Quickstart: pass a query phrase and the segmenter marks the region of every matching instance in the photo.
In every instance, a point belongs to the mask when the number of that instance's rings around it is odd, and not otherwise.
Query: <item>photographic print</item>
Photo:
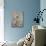
[[[11,23],[12,27],[23,27],[24,23],[24,13],[19,11],[14,11],[12,14],[12,22]]]

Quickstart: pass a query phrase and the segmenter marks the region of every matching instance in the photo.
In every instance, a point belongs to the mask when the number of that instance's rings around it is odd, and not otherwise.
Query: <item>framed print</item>
[[[12,13],[12,22],[11,23],[12,27],[23,27],[24,25],[24,13],[19,11],[15,11],[13,12]]]

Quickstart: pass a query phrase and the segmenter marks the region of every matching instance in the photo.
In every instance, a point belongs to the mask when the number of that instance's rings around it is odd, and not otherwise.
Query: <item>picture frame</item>
[[[14,27],[23,27],[24,25],[24,12],[22,11],[13,11],[12,14],[12,19],[11,26]]]

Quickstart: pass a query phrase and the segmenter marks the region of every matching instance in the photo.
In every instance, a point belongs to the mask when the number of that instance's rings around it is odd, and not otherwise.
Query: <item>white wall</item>
[[[3,42],[4,40],[4,10],[3,6],[4,6],[3,0],[0,0],[0,42]]]

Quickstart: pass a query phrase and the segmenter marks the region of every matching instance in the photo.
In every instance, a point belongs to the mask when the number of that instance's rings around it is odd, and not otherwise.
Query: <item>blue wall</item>
[[[5,21],[4,26],[5,30],[4,28],[5,31],[4,33],[5,37],[5,40],[10,41],[17,41],[21,38],[25,36],[31,29],[32,25],[32,21],[36,15],[35,13],[39,8],[40,10],[40,0],[5,0],[4,6],[5,4],[4,13],[4,18],[5,16],[4,21],[5,19],[4,23]],[[24,11],[24,27],[20,28],[12,28],[11,26],[11,22],[10,24],[11,20],[12,16],[11,18],[11,12],[12,10],[23,11]]]
[[[46,9],[46,0],[41,0],[40,3],[40,10]],[[46,28],[46,11],[45,11],[42,16],[44,21],[42,21],[44,22],[40,21],[40,25],[45,26]],[[46,40],[46,36],[45,34],[45,38]],[[46,41],[45,39],[45,43],[46,45]]]
[[[43,21],[44,22],[40,21],[40,25],[45,26],[46,28],[46,11],[44,11],[42,17],[43,17]],[[46,9],[46,0],[41,0],[40,3],[40,10],[43,11],[41,10]]]

